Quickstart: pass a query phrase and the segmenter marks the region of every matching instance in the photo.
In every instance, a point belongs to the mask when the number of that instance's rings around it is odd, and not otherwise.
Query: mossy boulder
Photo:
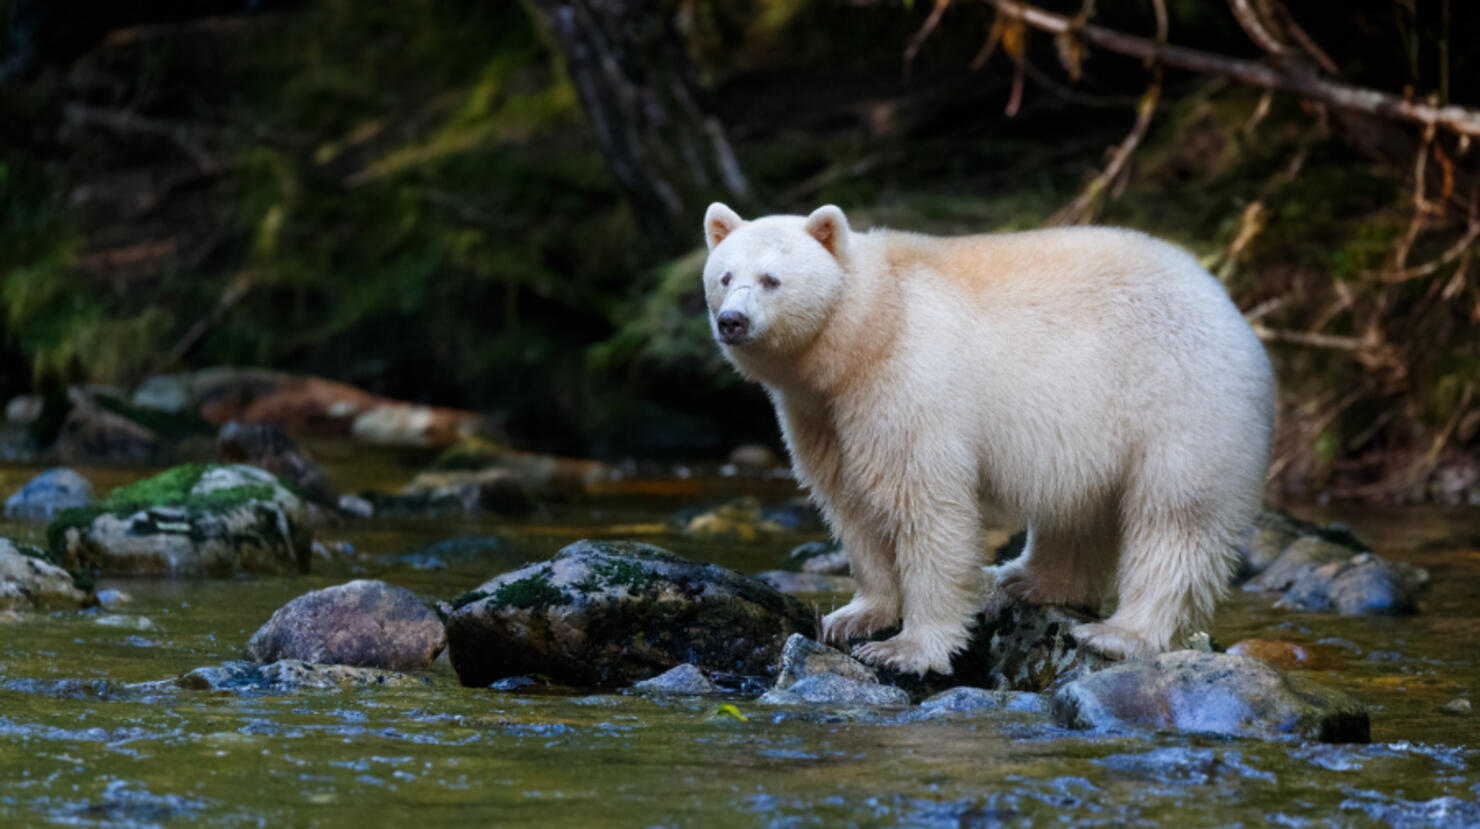
[[[784,642],[793,633],[815,635],[815,614],[807,606],[739,573],[718,566],[686,560],[660,548],[635,542],[580,541],[563,549],[552,559],[503,574],[456,601],[447,620],[449,656],[463,684],[482,687],[504,677],[539,673],[567,685],[618,688],[662,673],[687,662],[711,674],[772,677]]]
[[[76,609],[97,604],[97,600],[91,589],[77,582],[71,574],[51,562],[43,550],[0,537],[0,611]]]
[[[63,511],[47,530],[52,557],[71,569],[109,575],[150,575],[183,577],[226,576],[241,572],[268,573],[308,572],[313,540],[305,502],[265,470],[243,465],[216,466],[195,464],[176,467],[154,477],[114,490],[106,499],[91,506]]]

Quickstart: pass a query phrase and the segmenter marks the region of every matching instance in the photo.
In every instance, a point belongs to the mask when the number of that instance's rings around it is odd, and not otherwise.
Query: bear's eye
[[[768,290],[774,290],[780,286],[781,281],[771,274],[765,274],[759,280],[761,285]]]
[[[719,281],[722,286],[728,286],[730,283],[732,278],[732,274],[727,272],[723,275]]]

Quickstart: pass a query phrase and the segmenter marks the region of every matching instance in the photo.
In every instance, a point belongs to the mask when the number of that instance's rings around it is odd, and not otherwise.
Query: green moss
[[[566,600],[566,593],[549,583],[549,573],[542,571],[528,577],[504,584],[491,594],[491,598],[500,606],[525,609],[554,604]]]
[[[591,567],[592,576],[585,580],[578,586],[583,590],[590,590],[617,587],[625,587],[634,592],[643,592],[662,579],[650,569],[634,561],[613,560],[596,564]]]

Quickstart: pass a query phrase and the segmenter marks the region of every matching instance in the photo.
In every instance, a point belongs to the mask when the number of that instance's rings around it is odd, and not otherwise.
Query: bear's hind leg
[[[1118,520],[1113,509],[1104,508],[1095,511],[1090,518],[1068,526],[1030,526],[1024,551],[1018,558],[995,568],[997,584],[1015,598],[1032,603],[1076,606],[1098,611],[1104,591],[1115,563],[1119,544]]]
[[[1119,602],[1116,612],[1105,622],[1081,625],[1073,633],[1080,642],[1107,656],[1126,658],[1149,656],[1172,648],[1179,635],[1207,622],[1225,589],[1232,568],[1235,548],[1231,531],[1237,520],[1204,503],[1175,508],[1151,507],[1127,514],[1123,548],[1117,575]]]

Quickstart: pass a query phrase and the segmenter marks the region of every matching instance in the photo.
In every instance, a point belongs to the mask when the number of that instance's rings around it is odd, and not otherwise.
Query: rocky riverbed
[[[1319,730],[1232,741],[1166,722],[1089,723],[1055,700],[1087,696],[990,688],[991,676],[974,677],[967,687],[898,688],[850,668],[845,657],[781,676],[704,666],[671,678],[699,696],[656,687],[635,693],[626,678],[604,691],[534,670],[466,687],[445,657],[423,667],[442,647],[428,622],[499,575],[548,559],[580,538],[636,539],[744,574],[786,569],[789,550],[822,534],[783,527],[713,538],[683,533],[671,516],[698,504],[726,504],[747,485],[716,480],[700,498],[607,497],[542,506],[531,516],[374,517],[315,527],[314,536],[334,549],[314,558],[308,572],[258,572],[223,579],[99,578],[66,604],[0,614],[0,821],[104,824],[430,821],[760,824],[804,822],[957,826],[998,823],[1257,823],[1314,819],[1342,824],[1469,825],[1480,818],[1480,721],[1464,706],[1480,688],[1480,618],[1471,598],[1480,580],[1480,515],[1416,510],[1360,518],[1359,533],[1385,559],[1422,568],[1431,575],[1411,615],[1356,615],[1282,605],[1284,594],[1236,590],[1212,630],[1215,641],[1274,664],[1300,687],[1310,682],[1358,701],[1370,715],[1370,744],[1322,743]],[[343,638],[337,613],[400,619],[420,637],[378,639],[372,626]],[[45,523],[16,520],[0,524],[0,535],[45,547]],[[607,575],[632,587],[666,596],[650,577],[605,563]],[[138,475],[81,469],[102,496]],[[0,496],[14,492],[41,468],[0,468]],[[847,596],[815,591],[794,597],[808,612],[825,611]],[[362,656],[360,665],[315,666],[330,653]],[[784,504],[789,496],[779,487],[752,492],[763,504]],[[1197,678],[1201,669],[1178,663],[1165,676]],[[316,452],[342,480],[357,474],[336,469],[332,449]],[[414,477],[380,468],[366,478],[393,481]],[[773,684],[786,685],[769,700],[756,696]],[[287,621],[304,637],[280,633]]]

